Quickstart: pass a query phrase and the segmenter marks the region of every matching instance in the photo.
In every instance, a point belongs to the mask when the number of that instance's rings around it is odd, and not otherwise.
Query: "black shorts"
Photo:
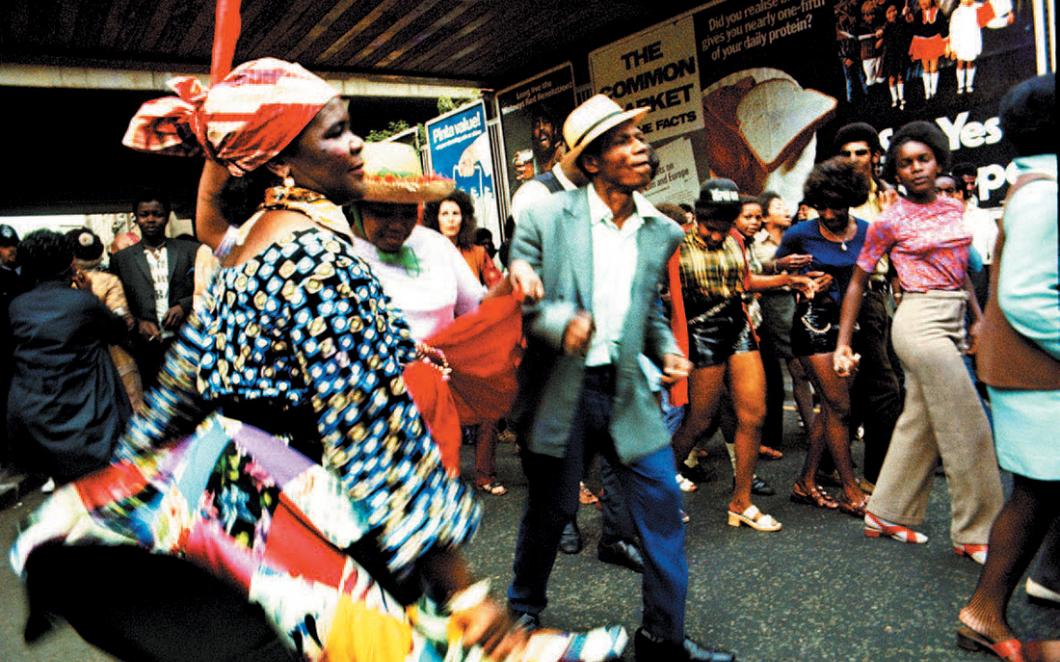
[[[700,368],[723,364],[734,354],[758,350],[758,342],[739,296],[727,299],[699,302],[686,302],[686,314],[688,318],[689,358],[695,368]]]
[[[800,357],[833,352],[837,343],[839,328],[839,305],[826,295],[810,300],[805,300],[797,302],[791,330],[791,343],[794,356]]]

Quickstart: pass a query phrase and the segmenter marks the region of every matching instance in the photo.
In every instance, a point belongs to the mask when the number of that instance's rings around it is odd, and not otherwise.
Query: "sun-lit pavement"
[[[784,523],[784,530],[771,534],[726,527],[724,507],[731,476],[721,443],[710,444],[709,468],[716,478],[685,499],[690,517],[687,542],[690,576],[686,630],[700,640],[735,650],[743,661],[818,660],[990,660],[986,655],[962,652],[953,645],[957,611],[973,589],[980,566],[951,552],[948,536],[948,499],[943,478],[937,478],[924,531],[932,539],[924,547],[863,538],[859,519],[791,503],[786,494],[802,460],[801,444],[790,413],[788,442],[783,461],[760,463],[758,473],[777,488],[778,496],[755,498],[758,506]],[[583,507],[578,516],[587,544],[580,555],[559,557],[550,584],[550,607],[544,613],[544,625],[573,629],[618,622],[633,631],[640,619],[640,575],[596,561],[595,544],[599,534],[599,514],[591,507]],[[486,520],[467,552],[477,573],[492,578],[494,595],[501,596],[508,581],[515,535],[525,496],[525,482],[511,444],[498,446],[499,477],[511,490],[505,497],[483,496]],[[7,565],[0,573],[0,661],[86,660],[110,660],[87,645],[68,627],[61,627],[51,638],[30,649],[21,642],[21,627],[25,612],[20,584]],[[1020,586],[1008,614],[1016,631],[1039,638],[1060,636],[1060,611],[1028,604]],[[0,542],[6,554],[17,521],[40,497],[32,494],[22,505],[0,512]],[[472,464],[471,449],[464,447],[465,467]]]

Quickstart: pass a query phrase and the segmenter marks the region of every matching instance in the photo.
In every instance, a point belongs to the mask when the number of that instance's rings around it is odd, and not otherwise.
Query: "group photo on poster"
[[[854,121],[867,121],[878,130],[884,149],[893,130],[912,120],[934,121],[947,136],[955,163],[974,172],[974,201],[982,207],[998,207],[1010,180],[1005,169],[1013,157],[1001,134],[997,103],[1006,90],[1035,71],[1033,21],[1030,3],[1001,0],[839,0],[835,5],[837,60],[844,79],[844,92],[829,137],[837,126]]]
[[[995,98],[1011,84],[1004,77],[1005,66],[997,67],[1005,53],[1033,43],[1029,39],[1030,14],[1025,3],[1019,3],[1022,10],[1006,0],[839,0],[835,7],[839,53],[845,78],[847,102],[889,106],[901,110],[924,106],[937,99],[940,105],[947,105],[962,96],[980,94]],[[979,59],[985,63],[985,71],[980,72]]]

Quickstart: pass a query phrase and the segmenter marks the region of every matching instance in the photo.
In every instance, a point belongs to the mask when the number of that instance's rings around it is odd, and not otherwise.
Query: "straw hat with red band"
[[[599,94],[591,97],[573,110],[564,122],[563,133],[568,149],[562,160],[565,169],[575,166],[582,151],[597,138],[612,128],[629,121],[639,121],[649,112],[649,108],[641,107],[626,111],[609,97]]]
[[[248,61],[232,70],[222,81],[207,89],[196,78],[188,76],[172,78],[166,84],[178,95],[147,101],[132,118],[122,144],[140,151],[187,156],[204,152],[227,168],[231,174],[238,177],[255,170],[274,158],[293,141],[327,103],[340,94],[334,87],[297,64],[271,58]]]
[[[454,180],[435,175],[424,175],[419,158],[413,146],[397,142],[382,143],[367,143],[363,149],[365,191],[362,199],[367,202],[375,202],[397,204],[416,204],[441,200],[455,189]]]

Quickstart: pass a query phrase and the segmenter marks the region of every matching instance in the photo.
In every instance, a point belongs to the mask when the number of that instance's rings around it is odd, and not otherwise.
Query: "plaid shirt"
[[[694,229],[685,236],[680,248],[680,274],[682,286],[686,298],[696,297],[711,299],[738,296],[744,292],[747,266],[743,249],[732,235],[727,236],[719,248],[710,248]]]

